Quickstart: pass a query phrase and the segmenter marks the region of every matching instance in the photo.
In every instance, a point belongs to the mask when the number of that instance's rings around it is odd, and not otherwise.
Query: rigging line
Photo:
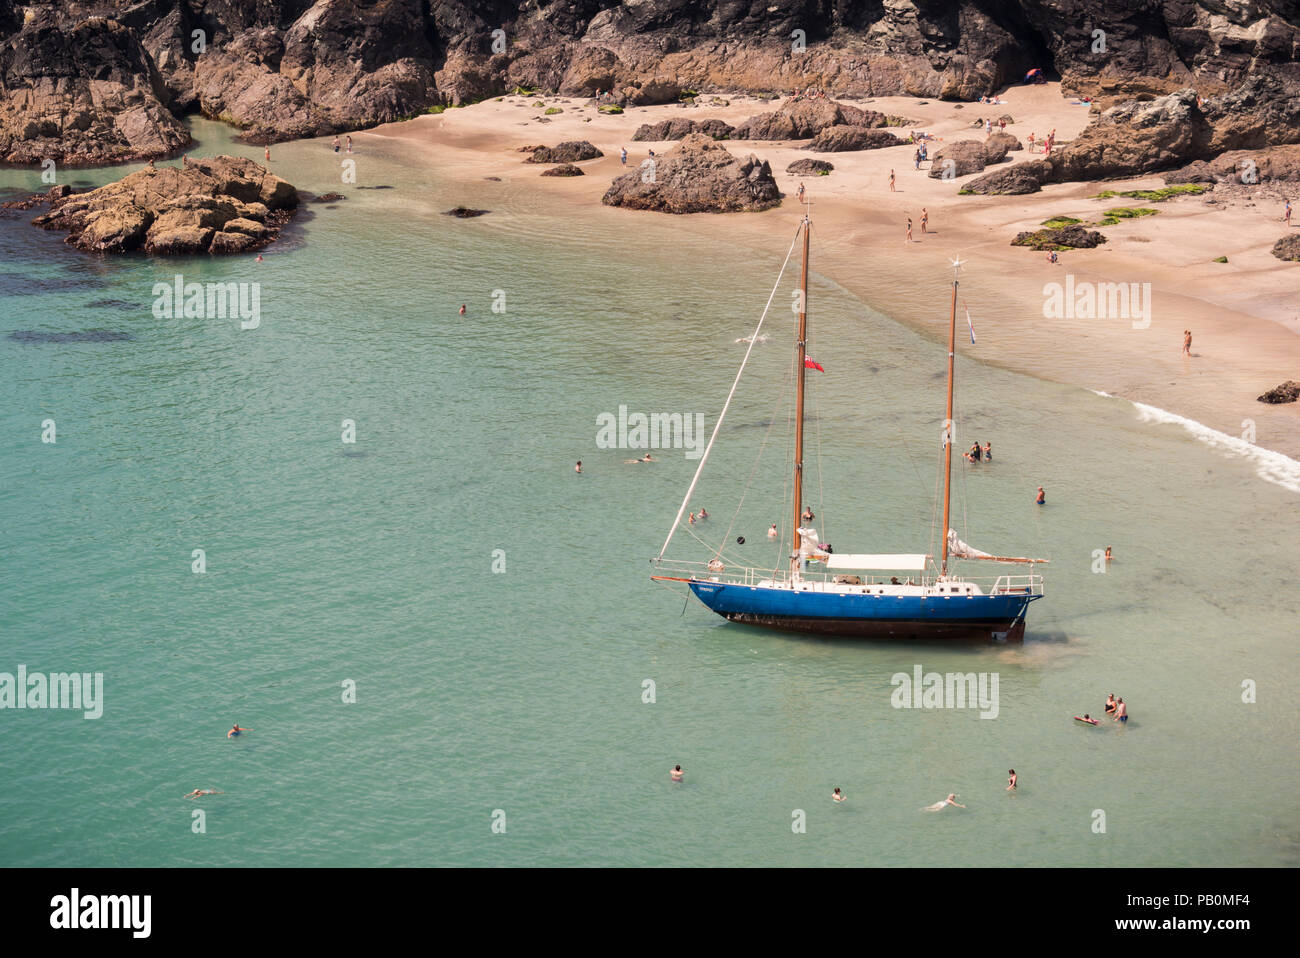
[[[734,524],[742,508],[755,476],[766,448],[769,443],[771,432],[777,419],[777,413],[790,378],[790,374],[788,370],[786,378],[778,392],[777,398],[769,415],[769,423],[760,446],[759,452],[727,529],[722,538],[722,543],[717,550],[720,554],[722,549],[730,539]]]
[[[656,561],[661,560],[687,509],[688,503],[706,463],[723,421],[728,410],[753,349],[757,342],[761,329],[803,228],[802,221],[793,239],[774,286],[749,343],[746,353],[703,454],[701,460]]]

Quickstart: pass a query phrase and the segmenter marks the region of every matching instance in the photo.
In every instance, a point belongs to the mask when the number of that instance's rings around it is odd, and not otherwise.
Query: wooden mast
[[[803,222],[803,243],[799,309],[796,342],[796,362],[797,380],[793,491],[793,569],[798,569],[801,544],[801,536],[798,530],[801,526],[803,461],[804,409],[806,343],[807,325],[807,283],[810,237],[810,218],[806,207]]]
[[[954,437],[953,408],[955,363],[955,316],[958,286],[958,273],[962,263],[955,259],[952,263],[954,270],[951,304],[947,386],[947,400],[945,426],[945,463],[942,542],[941,576],[946,576],[949,556],[948,533],[950,526],[950,497],[952,453]]]

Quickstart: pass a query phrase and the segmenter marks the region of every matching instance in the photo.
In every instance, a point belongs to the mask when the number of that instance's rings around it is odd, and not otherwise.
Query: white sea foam
[[[1135,408],[1141,422],[1180,425],[1200,441],[1218,450],[1246,458],[1254,464],[1258,477],[1300,494],[1300,462],[1280,453],[1214,429],[1199,422],[1144,403],[1129,401]],[[1089,390],[1099,396],[1117,399],[1104,391]]]

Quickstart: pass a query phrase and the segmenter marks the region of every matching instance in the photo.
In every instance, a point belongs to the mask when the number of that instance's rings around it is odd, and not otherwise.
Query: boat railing
[[[780,586],[789,585],[790,573],[788,569],[766,569],[720,564],[716,561],[652,560],[653,574],[668,579],[692,580],[730,585],[756,586],[762,583],[773,583]],[[931,586],[937,581],[934,576],[851,575],[820,571],[805,571],[799,574],[800,582],[859,586],[898,585],[909,586]],[[960,581],[977,585],[985,595],[1012,594],[1043,595],[1043,576],[1035,574],[1009,574],[995,577],[960,577]]]

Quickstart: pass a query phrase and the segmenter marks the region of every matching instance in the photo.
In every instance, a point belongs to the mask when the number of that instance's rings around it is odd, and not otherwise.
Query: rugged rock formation
[[[768,163],[751,155],[744,160],[737,159],[723,146],[703,134],[689,135],[670,151],[654,160],[646,160],[639,169],[617,177],[601,200],[606,205],[674,213],[754,211],[769,208],[780,204],[781,196]]]
[[[27,29],[0,45],[0,161],[36,165],[49,158],[61,165],[105,164],[173,153],[190,142],[190,135],[164,104],[169,98],[158,73],[134,32],[116,21],[88,20],[67,27],[41,26]]]
[[[538,147],[525,162],[538,164],[571,163],[602,157],[603,153],[588,141],[565,141],[554,147]]]
[[[702,133],[714,139],[730,139],[735,128],[719,119],[696,120],[683,118],[674,118],[655,124],[642,124],[631,138],[635,141],[670,141],[679,140],[692,133]]]
[[[1279,238],[1274,245],[1271,252],[1275,257],[1287,261],[1300,262],[1300,234],[1293,233]]]
[[[1008,195],[1018,195],[1039,192],[1043,183],[1051,173],[1051,164],[1044,160],[1031,160],[1031,161],[1000,169],[985,174],[964,184],[959,192],[963,194]]]
[[[1289,380],[1257,397],[1257,401],[1272,404],[1281,404],[1295,402],[1300,398],[1300,382]]]
[[[583,170],[575,165],[566,163],[544,170],[540,175],[545,176],[564,177],[581,176],[585,175]]]
[[[1089,230],[1078,224],[1055,228],[1046,228],[1035,231],[1020,232],[1010,244],[1014,246],[1027,246],[1038,251],[1093,248],[1107,240],[1099,231]]]
[[[1300,181],[1300,145],[1284,145],[1261,150],[1240,150],[1228,151],[1211,160],[1198,160],[1164,175],[1167,184],[1236,182],[1245,184]]]
[[[906,121],[900,120],[891,124],[885,115],[827,99],[788,99],[777,111],[755,115],[733,130],[732,139],[771,140],[797,140],[816,136],[825,129],[837,125],[843,125],[864,128],[875,128],[891,125],[903,125]]]
[[[932,166],[928,176],[933,178],[950,179],[980,172],[991,162],[998,162],[1006,156],[1006,144],[1000,142],[995,144],[984,141],[963,140],[946,144],[937,151],[932,158]]]
[[[156,254],[226,253],[240,252],[263,246],[273,240],[300,201],[294,187],[249,159],[222,156],[189,162],[182,168],[145,169],[97,189],[55,200],[50,211],[33,220],[33,225],[70,231],[66,242],[86,251],[119,252],[141,249]]]
[[[901,145],[906,142],[885,129],[871,129],[858,126],[836,125],[822,130],[804,149],[817,152],[839,152],[858,151]]]
[[[850,2],[679,0],[316,0],[28,0],[0,0],[0,159],[28,163],[44,154],[64,162],[163,154],[185,145],[175,117],[192,107],[241,125],[254,140],[325,134],[419,113],[435,102],[463,103],[523,86],[580,95],[609,90],[623,104],[670,103],[689,90],[786,91],[811,85],[852,98],[896,94],[969,101],[1019,79],[1033,66],[1061,77],[1066,93],[1093,95],[1103,107],[1133,98],[1152,99],[1190,87],[1206,98],[1207,154],[1178,156],[1174,165],[1228,150],[1296,142],[1300,11],[1294,0],[1149,0],[1124,6],[1111,0],[884,0]],[[856,124],[840,116],[802,135],[804,139],[835,123]],[[794,30],[803,31],[807,47],[792,49]]]
[[[794,174],[807,175],[820,175],[831,172],[834,168],[829,161],[807,158],[794,161],[786,167],[786,172]]]
[[[1009,152],[1020,151],[1024,149],[1023,144],[1014,135],[999,131],[995,131],[986,139],[986,153],[991,156],[1000,149],[1002,158]],[[994,162],[992,159],[987,162]]]

